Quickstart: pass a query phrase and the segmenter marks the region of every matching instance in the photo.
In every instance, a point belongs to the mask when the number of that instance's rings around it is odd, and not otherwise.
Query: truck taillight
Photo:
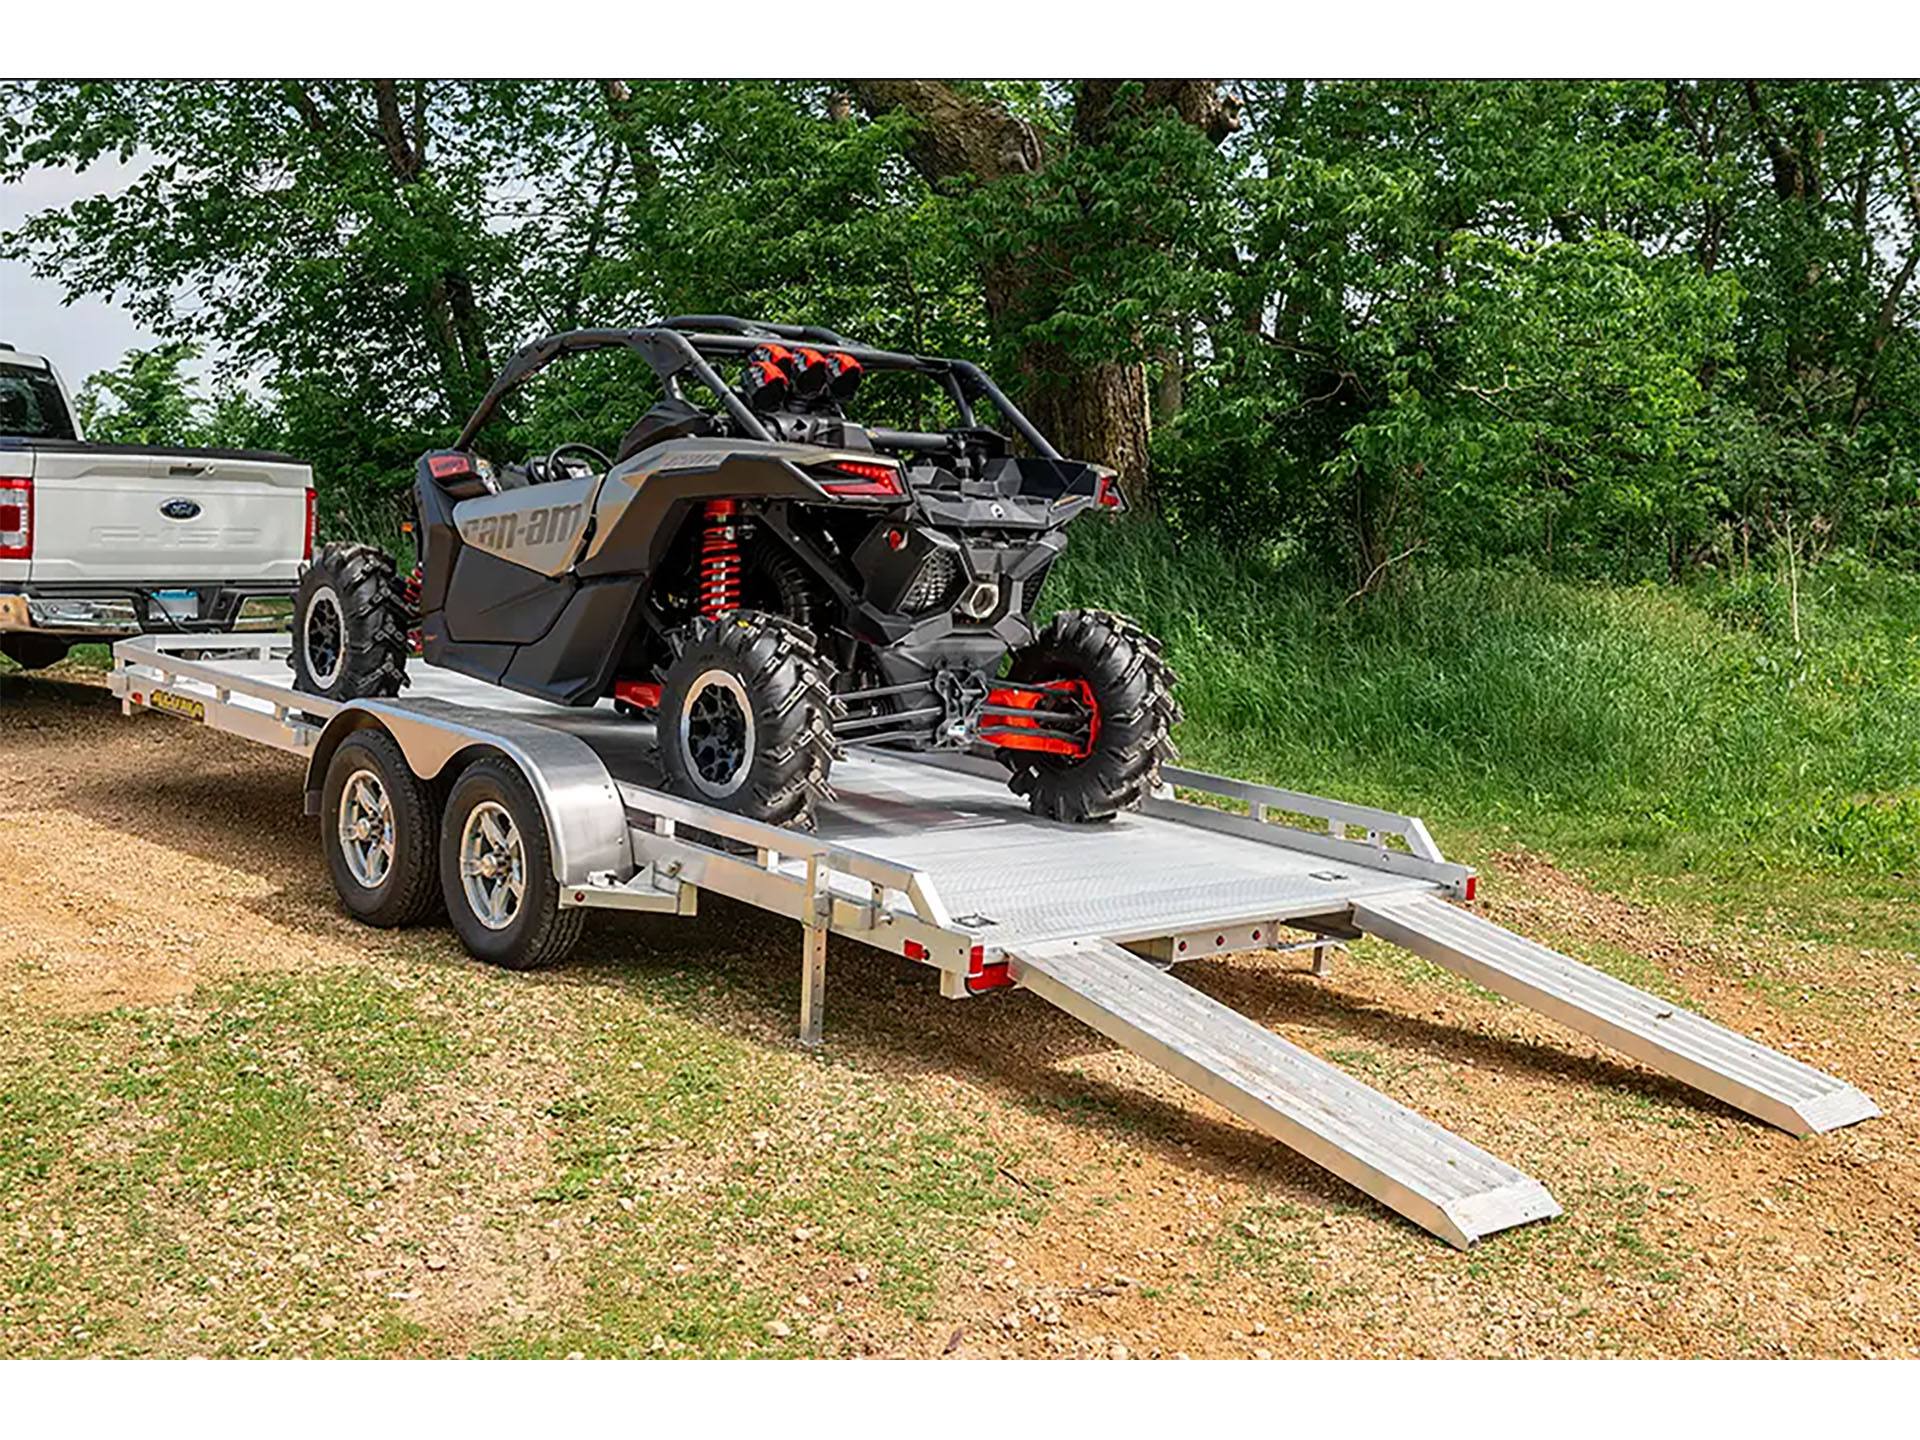
[[[31,478],[0,476],[0,560],[27,560],[33,557],[33,491]]]
[[[305,492],[304,539],[303,559],[310,561],[314,556],[316,536],[316,490],[309,486]]]

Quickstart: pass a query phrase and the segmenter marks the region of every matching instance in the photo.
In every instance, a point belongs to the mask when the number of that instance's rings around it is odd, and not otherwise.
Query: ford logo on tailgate
[[[183,521],[193,519],[201,513],[202,505],[190,499],[180,497],[167,500],[160,507],[160,511],[166,518]]]

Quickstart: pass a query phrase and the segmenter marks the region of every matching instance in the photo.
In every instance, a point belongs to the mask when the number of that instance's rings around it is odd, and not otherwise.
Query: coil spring
[[[741,566],[738,531],[735,524],[736,504],[731,500],[708,500],[704,510],[705,528],[702,535],[698,561],[699,579],[699,609],[703,616],[712,617],[739,607],[741,599]]]

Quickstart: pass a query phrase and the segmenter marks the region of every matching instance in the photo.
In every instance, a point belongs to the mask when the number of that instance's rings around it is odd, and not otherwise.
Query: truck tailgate
[[[31,577],[34,582],[124,580],[144,583],[238,580],[294,581],[304,555],[310,468],[295,462],[225,453],[96,447],[48,448],[36,451],[33,473],[35,540]]]

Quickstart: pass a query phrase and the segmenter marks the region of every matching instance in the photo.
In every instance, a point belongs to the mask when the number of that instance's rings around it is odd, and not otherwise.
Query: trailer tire
[[[366,924],[386,929],[414,924],[430,917],[438,909],[439,895],[434,859],[439,827],[432,787],[414,774],[396,742],[382,730],[371,728],[357,731],[341,742],[328,763],[322,793],[320,840],[334,886],[347,913]]]
[[[1008,678],[1030,684],[1065,678],[1085,680],[1098,708],[1098,726],[1091,753],[1083,759],[1003,750],[1002,754],[1011,768],[1009,787],[1027,797],[1034,815],[1076,823],[1107,821],[1123,810],[1136,809],[1160,784],[1161,765],[1175,758],[1169,731],[1183,716],[1172,691],[1177,677],[1161,655],[1161,642],[1131,620],[1104,610],[1073,610],[1057,613],[1032,644],[1014,654]]]
[[[469,765],[451,786],[440,829],[439,860],[440,886],[451,924],[468,952],[478,960],[516,970],[531,970],[560,962],[577,943],[585,922],[585,910],[560,907],[560,887],[554,875],[549,835],[539,801],[516,763],[491,756]]]
[[[412,622],[404,590],[392,557],[374,546],[335,543],[327,545],[303,570],[295,593],[292,652],[289,658],[297,690],[336,701],[394,696],[408,683],[405,668],[409,650],[408,631]]]

